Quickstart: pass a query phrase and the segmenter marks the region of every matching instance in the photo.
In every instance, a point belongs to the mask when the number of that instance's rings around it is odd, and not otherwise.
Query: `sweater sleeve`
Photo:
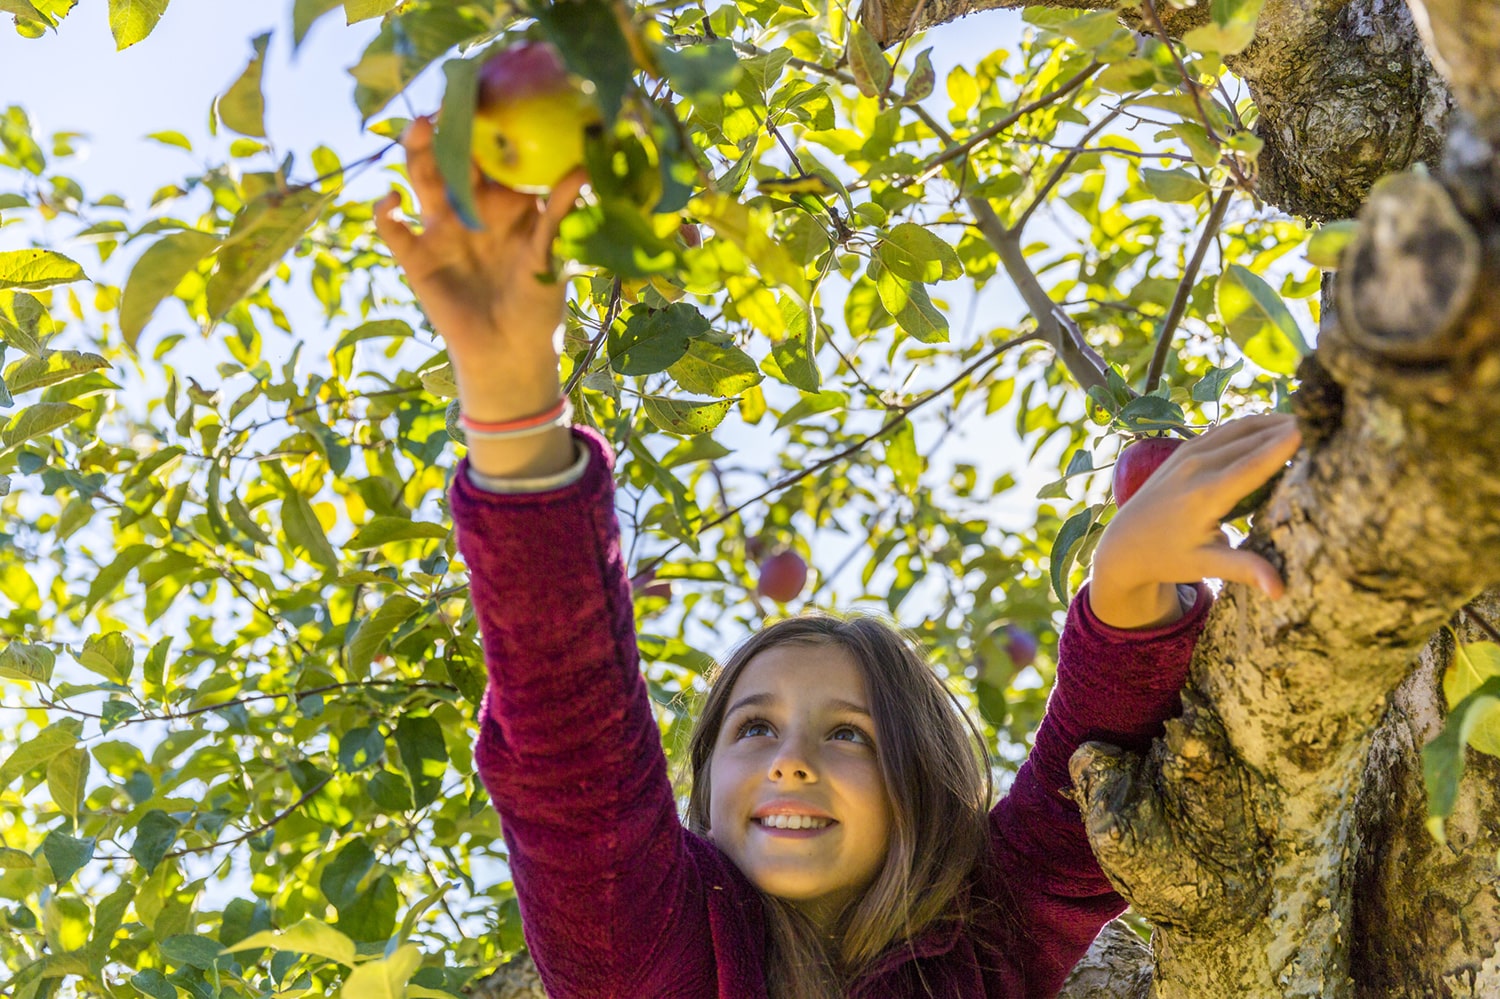
[[[684,932],[682,923],[703,920],[701,892],[676,811],[657,726],[639,670],[631,595],[621,554],[619,528],[614,508],[613,458],[604,439],[589,429],[574,428],[575,439],[589,453],[584,473],[573,483],[546,492],[494,493],[476,487],[462,461],[449,494],[487,664],[488,681],[475,756],[478,770],[499,813],[528,945],[551,995],[577,997],[644,995],[639,976],[666,961],[688,979],[711,974],[712,953],[700,933]]]
[[[1101,741],[1141,753],[1163,730],[1163,722],[1181,712],[1180,695],[1192,653],[1213,599],[1203,583],[1191,589],[1193,602],[1180,620],[1161,628],[1125,631],[1102,624],[1089,608],[1086,584],[1073,599],[1059,644],[1056,681],[1032,749],[1008,793],[992,810],[990,822],[993,857],[1016,910],[1010,956],[1026,973],[1028,998],[1053,996],[1103,925],[1123,911],[1127,905],[1106,879],[1090,849],[1077,805],[1064,793],[1073,786],[1067,765],[1074,750],[1085,741]]]

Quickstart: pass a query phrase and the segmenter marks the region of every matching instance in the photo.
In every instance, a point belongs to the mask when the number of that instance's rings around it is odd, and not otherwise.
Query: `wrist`
[[[1096,618],[1105,625],[1120,630],[1141,630],[1169,625],[1184,617],[1184,609],[1175,583],[1152,583],[1120,587],[1107,578],[1096,578],[1091,581],[1088,591],[1089,606]]]
[[[451,357],[460,406],[464,414],[480,422],[507,422],[540,414],[556,406],[563,394],[557,358],[555,354],[548,358],[520,360],[514,357],[483,360]]]

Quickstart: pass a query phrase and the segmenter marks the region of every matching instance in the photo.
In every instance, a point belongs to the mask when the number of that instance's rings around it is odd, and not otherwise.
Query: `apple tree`
[[[680,764],[702,671],[742,634],[801,606],[881,609],[913,630],[991,737],[1001,786],[1042,714],[1063,611],[1113,510],[1108,469],[1124,444],[1271,408],[1298,413],[1307,445],[1266,499],[1230,526],[1283,568],[1284,601],[1226,587],[1196,654],[1182,717],[1143,759],[1096,746],[1075,759],[1076,796],[1102,864],[1132,905],[1074,974],[1076,997],[1500,995],[1500,620],[1495,389],[1500,22],[1449,0],[1220,0],[1195,6],[1061,2],[1022,10],[1004,47],[950,67],[922,32],[957,18],[988,31],[1007,1],[872,0],[857,10],[822,0],[504,5],[490,0],[294,0],[285,32],[299,46],[314,23],[372,38],[337,101],[367,129],[376,152],[280,149],[265,125],[266,34],[251,39],[198,147],[166,121],[150,140],[187,147],[209,166],[163,182],[147,205],[83,187],[68,174],[81,134],[35,127],[22,89],[0,113],[0,916],[7,996],[537,996],[496,820],[471,765],[484,662],[445,502],[463,436],[451,419],[452,370],[371,226],[371,172],[386,171],[415,216],[397,145],[417,77],[442,74],[439,148],[455,205],[465,205],[478,65],[499,46],[546,39],[592,88],[600,121],[584,146],[593,188],[558,240],[571,288],[563,377],[579,418],[612,440],[642,654],[669,758]],[[66,0],[7,0],[19,44],[97,14]],[[146,44],[170,6],[110,0],[108,20],[119,48]]]

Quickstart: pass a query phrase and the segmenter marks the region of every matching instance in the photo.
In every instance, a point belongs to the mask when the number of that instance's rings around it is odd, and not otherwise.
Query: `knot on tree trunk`
[[[1188,927],[1196,934],[1259,918],[1265,904],[1264,848],[1251,812],[1248,775],[1229,752],[1224,734],[1197,696],[1184,690],[1184,715],[1167,722],[1165,735],[1144,756],[1096,741],[1082,744],[1070,760],[1070,771],[1091,846],[1109,880],[1132,906],[1158,926]]]
[[[1380,358],[1398,362],[1434,365],[1467,357],[1495,337],[1496,331],[1484,315],[1471,316],[1477,303],[1476,291],[1482,268],[1493,271],[1493,261],[1486,261],[1479,238],[1441,182],[1421,174],[1407,173],[1390,176],[1377,184],[1360,216],[1360,231],[1345,256],[1336,294],[1344,335],[1353,343]]]

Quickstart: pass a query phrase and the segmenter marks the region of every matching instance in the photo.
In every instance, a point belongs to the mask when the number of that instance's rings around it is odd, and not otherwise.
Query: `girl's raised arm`
[[[594,431],[558,426],[515,439],[472,437],[449,495],[484,649],[488,681],[475,760],[500,817],[528,944],[551,995],[583,997],[711,994],[715,960],[708,938],[681,928],[709,923],[705,865],[695,861],[693,840],[678,821],[655,718],[639,671],[631,593],[621,555],[609,447]],[[581,170],[563,181],[544,202],[473,175],[483,230],[470,232],[452,212],[432,154],[433,124],[423,117],[404,138],[412,182],[421,203],[423,229],[416,231],[398,216],[399,197],[391,194],[376,204],[376,225],[448,349],[465,415],[483,423],[511,422],[546,412],[560,401],[558,329],[562,320],[566,284],[551,278],[553,238],[584,184]],[[543,492],[494,492],[480,489],[468,475],[471,467],[490,478],[542,478],[572,467],[578,450],[588,452],[582,478]]]

